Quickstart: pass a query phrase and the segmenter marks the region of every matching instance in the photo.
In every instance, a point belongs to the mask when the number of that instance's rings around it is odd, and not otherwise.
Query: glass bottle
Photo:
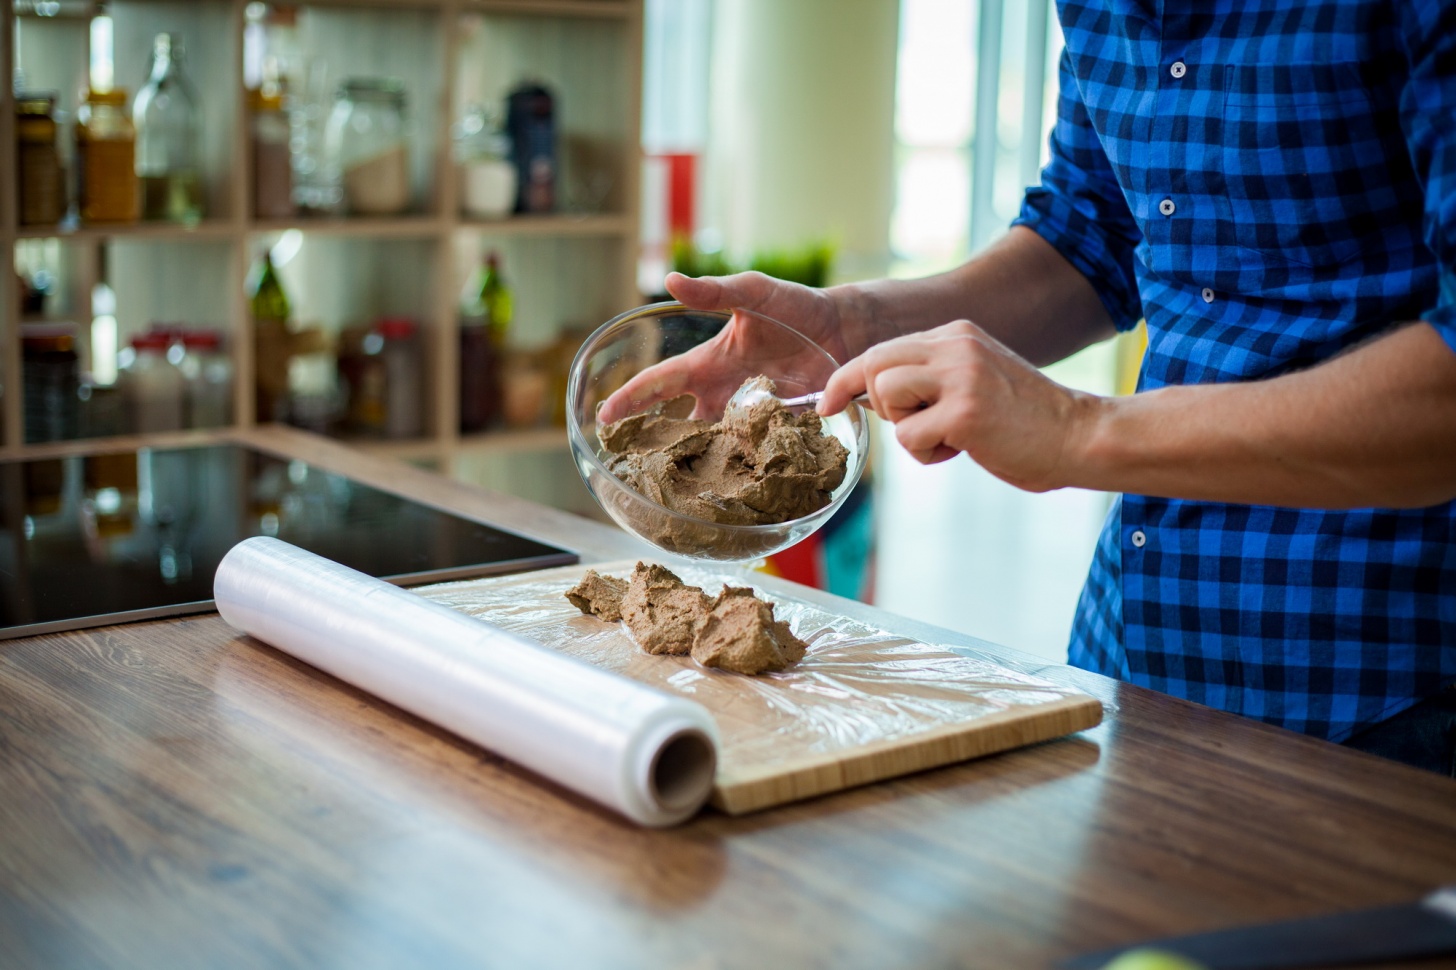
[[[138,194],[135,161],[136,138],[133,124],[125,110],[126,92],[120,88],[104,91],[91,90],[79,111],[75,130],[80,216],[84,223],[133,223],[138,217]]]
[[[279,95],[255,88],[249,92],[251,115],[251,145],[253,164],[253,194],[254,215],[259,218],[288,218],[295,214],[293,195],[290,124]]]
[[[271,261],[270,252],[265,251],[253,270],[249,284],[250,307],[255,333],[255,381],[257,420],[261,423],[283,420],[287,417],[288,375],[292,347],[288,324],[291,306]]]
[[[411,203],[408,151],[404,122],[405,90],[401,82],[391,78],[351,78],[340,88],[325,131],[325,154],[330,179],[339,188],[344,209],[350,214],[387,215],[404,212]]]
[[[498,253],[490,252],[482,269],[467,292],[461,311],[460,332],[460,429],[463,434],[483,431],[499,422],[502,409],[502,366],[505,340],[511,317],[511,294],[501,274]]]
[[[136,171],[142,185],[144,218],[193,224],[201,219],[202,209],[199,151],[200,116],[197,97],[184,72],[184,52],[181,40],[176,34],[160,33],[155,38],[152,55],[150,77],[138,93],[133,106],[133,115],[137,136]]]

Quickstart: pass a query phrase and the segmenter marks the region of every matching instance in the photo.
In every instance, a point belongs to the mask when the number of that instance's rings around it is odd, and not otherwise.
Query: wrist
[[[1120,491],[1120,486],[1114,481],[1119,459],[1116,454],[1121,438],[1115,427],[1123,420],[1130,398],[1105,397],[1083,392],[1075,392],[1068,436],[1059,470],[1059,487],[1072,487],[1102,491]]]
[[[875,293],[875,281],[865,282],[852,282],[829,287],[821,291],[830,304],[831,312],[848,357],[843,363],[862,354],[872,346],[894,334],[880,334],[884,328],[881,323],[884,301]]]

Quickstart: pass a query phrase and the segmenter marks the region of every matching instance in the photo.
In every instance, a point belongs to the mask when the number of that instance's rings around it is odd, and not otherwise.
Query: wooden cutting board
[[[622,625],[582,615],[563,595],[588,568],[572,567],[419,588],[415,592],[589,662],[702,704],[713,715],[719,730],[718,764],[711,804],[728,813],[740,814],[1055,738],[1098,725],[1102,716],[1101,703],[1091,696],[935,645],[914,641],[828,611],[813,602],[756,587],[809,646],[806,659],[786,672],[751,677],[704,668],[690,658],[646,655]],[[723,584],[752,585],[752,572],[692,567],[677,570],[683,579],[714,594]],[[596,565],[598,572],[629,576],[632,561]]]

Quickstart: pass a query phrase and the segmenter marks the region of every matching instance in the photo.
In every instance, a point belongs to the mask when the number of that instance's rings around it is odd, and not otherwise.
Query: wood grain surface
[[[785,584],[781,586],[918,639],[944,642],[1091,692],[1108,707],[1103,725],[1073,737],[738,818],[711,811],[675,830],[644,831],[254,641],[236,637],[215,615],[0,642],[0,968],[459,968],[508,967],[701,968],[814,967],[1041,968],[1072,954],[1156,936],[1410,900],[1456,878],[1456,782],[1085,673],[1039,663],[990,645]],[[292,434],[270,437],[271,446],[342,464],[468,514],[489,513],[496,499],[405,468],[335,453],[336,446]],[[602,559],[632,555],[620,537],[595,524],[500,499],[500,519]]]

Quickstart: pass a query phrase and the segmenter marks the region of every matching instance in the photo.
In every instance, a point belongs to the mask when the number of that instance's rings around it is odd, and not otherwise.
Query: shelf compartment
[[[462,117],[469,105],[482,104],[504,116],[510,92],[526,77],[542,84],[553,94],[556,150],[555,219],[581,218],[585,222],[637,216],[632,190],[639,150],[635,137],[625,139],[622,132],[636,132],[637,89],[627,60],[636,49],[633,32],[635,20],[553,17],[522,13],[519,7],[471,6],[457,16],[458,49],[452,83],[452,117]]]
[[[386,77],[398,79],[404,85],[406,129],[412,202],[409,216],[427,215],[441,211],[437,173],[442,134],[449,122],[441,115],[446,89],[442,66],[446,61],[445,19],[440,4],[351,4],[307,3],[297,6],[296,35],[302,77],[291,78],[294,94],[306,115],[315,118],[321,141],[341,85],[351,77]]]

